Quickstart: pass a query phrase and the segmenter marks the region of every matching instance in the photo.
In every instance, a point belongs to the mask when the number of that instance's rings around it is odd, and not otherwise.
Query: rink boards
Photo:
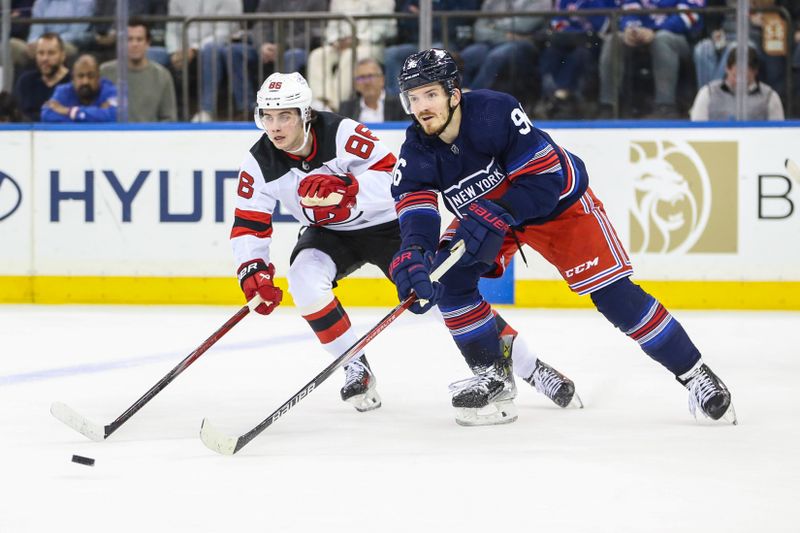
[[[232,221],[238,164],[259,134],[250,124],[208,126],[176,125],[161,127],[110,126],[81,128],[36,126],[0,129],[0,302],[240,303],[228,238]],[[750,123],[736,128],[713,125],[701,127],[679,123],[605,123],[544,124],[555,140],[584,160],[589,170],[591,186],[602,202],[633,262],[636,278],[672,307],[709,308],[800,309],[800,213],[794,206],[800,199],[800,183],[792,181],[783,166],[787,157],[800,162],[800,123],[778,125]],[[556,271],[533,253],[527,253],[527,267],[518,259],[510,277],[493,285],[494,300],[524,306],[585,307],[589,298],[572,295]],[[339,297],[350,305],[390,305],[396,301],[393,289],[376,268],[365,268],[340,284]],[[281,284],[300,224],[278,212],[274,226],[273,256]],[[397,152],[404,137],[404,124],[376,126],[375,132]]]

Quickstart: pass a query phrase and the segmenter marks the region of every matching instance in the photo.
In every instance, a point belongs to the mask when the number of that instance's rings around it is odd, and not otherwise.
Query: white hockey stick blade
[[[105,440],[105,432],[104,427],[89,420],[82,416],[73,409],[65,404],[60,402],[54,402],[51,406],[50,413],[57,419],[69,427],[82,434],[93,441],[100,442]]]
[[[792,160],[787,158],[785,161],[785,167],[791,178],[800,186],[800,166],[796,162]]]
[[[200,437],[205,446],[212,450],[224,455],[233,455],[237,444],[238,438],[229,436],[222,433],[213,426],[207,418],[204,418],[201,425]]]

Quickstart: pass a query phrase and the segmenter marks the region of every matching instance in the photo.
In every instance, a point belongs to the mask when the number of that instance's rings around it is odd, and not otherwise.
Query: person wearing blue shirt
[[[543,111],[547,118],[553,119],[574,118],[580,116],[579,109],[580,93],[588,80],[596,78],[601,35],[606,31],[608,24],[608,17],[604,15],[578,16],[579,10],[612,9],[616,7],[615,0],[557,0],[555,8],[565,14],[551,20],[548,44],[542,51],[540,62],[543,90],[547,98]]]
[[[43,122],[115,122],[117,110],[117,91],[115,85],[107,79],[100,78],[98,64],[93,56],[86,54],[79,57],[73,67],[72,82],[59,85],[53,93],[53,97],[42,106],[41,118]]]
[[[688,38],[701,28],[701,16],[695,12],[689,12],[665,14],[642,14],[637,12],[643,9],[680,8],[687,9],[705,7],[705,0],[617,0],[627,15],[620,18],[618,31],[612,33],[606,38],[602,47],[600,61],[600,91],[601,117],[609,118],[610,110],[615,98],[614,87],[619,88],[625,66],[625,58],[629,58],[635,49],[644,48],[648,50],[651,60],[655,89],[655,111],[650,118],[679,118],[676,102],[676,95],[681,64],[691,62],[691,51]],[[615,39],[621,40],[619,49],[623,55],[615,82],[612,73],[612,60]]]

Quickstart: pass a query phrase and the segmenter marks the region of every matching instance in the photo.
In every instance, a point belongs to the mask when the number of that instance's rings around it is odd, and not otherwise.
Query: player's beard
[[[448,110],[444,117],[442,117],[438,114],[435,115],[436,123],[429,121],[424,122],[417,119],[425,134],[430,137],[437,137],[442,134],[450,123],[453,115],[457,106],[453,107],[448,105]]]

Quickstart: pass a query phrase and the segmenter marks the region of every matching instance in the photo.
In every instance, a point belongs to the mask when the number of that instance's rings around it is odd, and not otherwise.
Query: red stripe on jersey
[[[235,209],[235,218],[233,227],[231,231],[230,238],[234,238],[249,235],[259,238],[266,238],[271,237],[273,230],[271,222],[272,216],[268,213],[239,209]]]
[[[232,228],[230,236],[231,239],[243,236],[250,235],[254,236],[258,238],[267,238],[271,237],[273,231],[271,226],[266,230],[262,231],[258,231],[253,229],[241,226],[236,226]]]
[[[435,192],[431,191],[416,191],[418,192],[413,192],[403,195],[396,205],[396,210],[399,211],[411,205],[428,204],[437,205],[437,196]]]
[[[379,161],[370,167],[369,170],[372,170],[386,172],[392,172],[393,168],[396,163],[396,158],[391,152]]]
[[[554,150],[543,156],[543,157],[531,160],[522,167],[508,176],[512,181],[523,174],[537,174],[559,163],[558,156]]]
[[[573,188],[575,178],[572,165],[568,155],[562,150],[562,154],[564,158],[565,162],[565,174],[566,182],[564,187],[560,193],[560,196],[562,196]]]
[[[263,223],[267,224],[271,224],[271,214],[263,212],[246,210],[236,208],[235,211],[234,216],[250,221]]]

